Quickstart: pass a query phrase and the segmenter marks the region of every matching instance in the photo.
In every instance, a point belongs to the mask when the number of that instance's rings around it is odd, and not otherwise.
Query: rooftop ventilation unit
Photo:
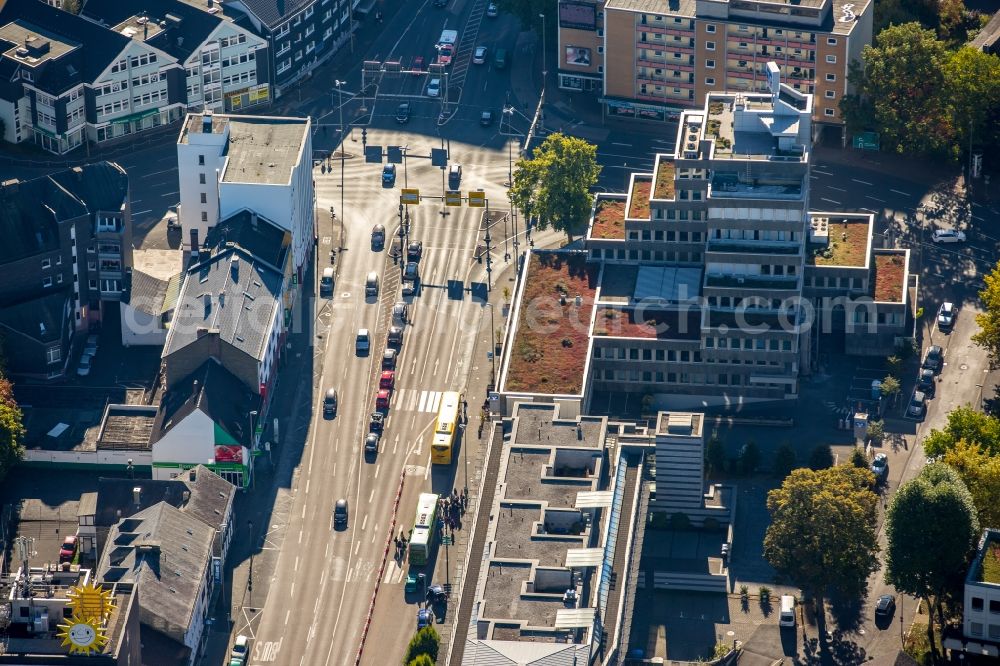
[[[813,217],[810,221],[810,227],[809,236],[810,242],[817,243],[825,245],[829,243],[829,217]]]

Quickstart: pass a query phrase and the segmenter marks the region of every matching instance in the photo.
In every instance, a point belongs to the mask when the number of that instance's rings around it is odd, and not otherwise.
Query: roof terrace
[[[599,336],[627,338],[686,340],[697,340],[700,334],[701,318],[700,311],[696,309],[674,310],[654,310],[646,308],[639,309],[612,307],[601,307],[595,316],[594,335]]]

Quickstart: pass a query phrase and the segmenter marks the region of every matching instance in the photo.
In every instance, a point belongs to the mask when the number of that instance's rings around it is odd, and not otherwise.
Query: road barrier
[[[374,613],[377,597],[385,572],[390,545],[394,538],[398,511],[405,480],[405,469],[401,472],[389,525],[388,535],[383,552],[383,557],[379,569],[364,626],[355,662],[355,666],[360,664]]]

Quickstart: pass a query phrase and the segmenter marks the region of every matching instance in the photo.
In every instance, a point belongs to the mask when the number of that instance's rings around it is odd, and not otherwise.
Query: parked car
[[[393,186],[396,178],[396,164],[385,164],[382,171],[382,176],[381,176],[383,185],[388,186]]]
[[[337,500],[334,507],[333,518],[335,528],[346,528],[348,523],[349,510],[347,500],[342,498]]]
[[[235,640],[230,653],[231,665],[233,660],[241,664],[246,662],[249,652],[249,638],[245,635],[240,634]]]
[[[933,397],[936,391],[935,373],[932,369],[922,368],[919,373],[918,380],[916,385],[917,389],[923,392],[929,397]]]
[[[926,395],[921,391],[916,391],[914,392],[907,410],[908,415],[914,417],[921,417],[924,415],[926,408]]]
[[[876,602],[875,609],[875,618],[892,618],[896,606],[894,596],[886,594],[879,597]]]
[[[410,113],[410,107],[409,103],[402,103],[398,105],[396,115],[396,121],[401,124],[407,123],[409,119]]]
[[[426,88],[426,96],[436,98],[440,96],[441,90],[441,78],[432,78],[429,82]]]
[[[408,262],[419,262],[422,257],[422,241],[411,241],[407,247],[407,254],[406,258]]]
[[[379,292],[379,277],[377,272],[369,272],[366,278],[365,287],[365,293],[366,297],[377,297]]]
[[[375,402],[375,406],[377,410],[386,411],[390,409],[391,391],[382,389],[377,392]]]
[[[498,15],[498,8],[495,2],[490,2],[487,7],[486,12],[486,16],[490,18],[496,18]]]
[[[941,369],[943,362],[943,349],[937,345],[933,345],[928,348],[921,367],[925,369],[929,369],[936,372]]]
[[[382,370],[392,370],[396,368],[397,354],[397,350],[392,348],[388,348],[383,352],[382,365]]]
[[[329,388],[325,395],[323,403],[323,412],[324,416],[335,417],[338,409],[338,396],[337,391],[333,388]]]
[[[487,57],[488,50],[486,46],[477,46],[474,51],[472,63],[478,65],[485,64]]]
[[[334,287],[335,275],[333,267],[325,267],[323,271],[320,283],[320,291],[321,295],[332,295]]]
[[[370,351],[370,334],[368,329],[359,329],[356,338],[356,352],[359,356],[366,354]]]
[[[883,483],[886,481],[888,473],[888,459],[886,453],[878,453],[871,464],[870,469],[875,477],[876,483]]]
[[[91,334],[93,335],[88,335],[84,345],[84,353],[92,356],[96,356],[98,348],[99,336],[95,334]]]
[[[419,280],[419,263],[410,260],[404,267],[402,279],[405,280],[412,280],[414,281]]]
[[[372,230],[371,242],[374,249],[380,249],[384,246],[385,240],[385,227],[380,224],[376,224]]]
[[[932,241],[936,243],[956,243],[963,242],[967,239],[965,233],[961,231],[950,229],[935,229],[932,236]]]
[[[391,391],[394,389],[395,372],[391,370],[386,370],[381,372],[379,383],[379,389]]]
[[[85,353],[81,357],[76,372],[78,376],[88,376],[91,370],[93,357],[92,355]]]
[[[77,535],[67,535],[64,539],[59,552],[59,562],[70,562],[76,554],[77,544]]]
[[[399,326],[391,326],[388,332],[387,340],[388,346],[401,347],[403,342],[403,329]]]
[[[486,110],[481,113],[480,120],[480,125],[484,127],[488,127],[492,124],[493,120],[493,114],[491,110]]]
[[[448,177],[449,189],[458,189],[461,182],[462,174],[462,168],[460,164],[452,164],[449,166]]]
[[[938,315],[938,328],[942,330],[948,330],[953,326],[956,313],[954,304],[950,302],[944,302],[940,307]]]
[[[508,57],[507,50],[502,48],[497,48],[494,54],[494,64],[495,68],[500,69],[504,69],[507,65]]]
[[[367,454],[377,453],[379,444],[380,436],[378,432],[370,432],[366,434],[364,444],[364,452]]]

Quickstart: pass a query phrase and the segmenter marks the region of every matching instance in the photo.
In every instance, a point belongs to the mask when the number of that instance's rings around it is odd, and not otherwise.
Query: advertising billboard
[[[596,9],[594,5],[574,2],[560,2],[559,7],[559,21],[560,27],[595,31],[597,27],[596,24]]]
[[[572,46],[565,47],[565,65],[582,66],[586,67],[591,65],[591,49]]]

